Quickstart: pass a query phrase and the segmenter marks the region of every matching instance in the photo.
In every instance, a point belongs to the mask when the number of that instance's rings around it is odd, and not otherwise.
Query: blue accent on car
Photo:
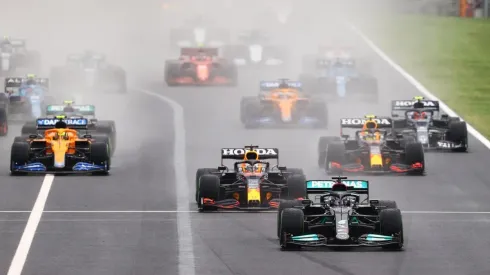
[[[73,171],[104,171],[107,169],[106,165],[97,165],[89,163],[83,162],[78,162],[72,167]]]
[[[369,241],[392,241],[393,239],[393,237],[391,236],[380,235],[374,234],[369,234],[366,236],[366,240]]]
[[[316,234],[309,234],[307,235],[294,236],[293,235],[292,240],[297,241],[318,241],[319,239],[318,235]]]
[[[307,189],[331,189],[332,187],[335,183],[335,181],[331,180],[309,180],[311,181],[307,181]],[[362,180],[342,180],[342,183],[352,188],[357,189],[368,189],[368,181]]]
[[[47,170],[46,166],[41,163],[29,163],[31,164],[21,165],[16,165],[15,164],[14,169],[18,171],[35,172],[40,172],[45,171]]]

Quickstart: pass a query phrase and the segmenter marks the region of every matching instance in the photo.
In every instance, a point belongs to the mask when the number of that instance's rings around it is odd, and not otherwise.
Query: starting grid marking
[[[136,213],[200,213],[196,210],[183,211],[179,210],[116,210],[92,210],[94,211],[86,210],[75,211],[65,210],[55,210],[51,211],[47,210],[42,213],[68,213],[75,214],[79,213],[92,214],[104,213],[113,214]],[[490,215],[490,211],[400,211],[404,214],[471,214]],[[225,211],[209,212],[212,213],[221,213],[219,214],[228,213],[252,213],[256,214],[261,213],[277,213],[277,211],[270,210],[262,211],[248,211],[244,210],[240,211],[236,210],[223,210]],[[14,210],[10,211],[0,211],[0,213],[30,213],[33,211],[18,211]]]

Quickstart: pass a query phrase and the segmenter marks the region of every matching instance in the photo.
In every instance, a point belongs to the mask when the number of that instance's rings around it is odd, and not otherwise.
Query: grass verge
[[[490,20],[480,19],[468,19],[447,17],[401,16],[396,18],[382,18],[363,26],[362,30],[371,38],[392,58],[461,116],[488,138],[490,134],[490,85]]]

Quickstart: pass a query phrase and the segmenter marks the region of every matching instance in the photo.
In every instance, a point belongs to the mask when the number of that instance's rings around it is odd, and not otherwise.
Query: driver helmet
[[[375,116],[373,115],[367,115],[365,116],[366,120],[362,128],[362,130],[361,134],[362,136],[365,132],[366,134],[366,130],[375,129],[379,128],[378,127],[377,122],[374,120]]]
[[[420,109],[425,107],[424,103],[421,101],[425,99],[424,98],[423,96],[416,96],[414,97],[415,103],[413,104],[413,108],[416,109]]]

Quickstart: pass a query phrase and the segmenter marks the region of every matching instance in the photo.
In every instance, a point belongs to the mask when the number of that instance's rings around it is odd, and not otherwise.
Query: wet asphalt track
[[[239,100],[242,95],[256,93],[258,78],[243,74],[239,88],[168,89],[152,74],[140,73],[132,86],[170,97],[184,107],[185,125],[175,125],[186,132],[185,152],[174,152],[174,136],[173,113],[167,104],[132,89],[128,96],[84,97],[85,103],[96,102],[100,117],[116,119],[119,141],[111,176],[105,177],[64,176],[55,178],[22,274],[50,275],[55,274],[177,274],[179,265],[178,218],[177,208],[195,210],[193,182],[196,168],[218,165],[219,148],[234,147],[252,143],[280,149],[281,163],[289,167],[302,167],[310,179],[321,179],[327,177],[316,166],[316,150],[318,137],[326,132],[315,130],[244,130],[238,120]],[[490,155],[485,147],[471,137],[469,153],[457,154],[431,153],[426,155],[427,173],[425,177],[382,176],[362,177],[371,180],[372,198],[396,200],[402,210],[409,211],[403,215],[407,245],[404,252],[382,252],[377,250],[281,252],[275,234],[275,213],[218,213],[190,213],[193,254],[186,254],[184,259],[194,258],[195,274],[333,274],[384,274],[481,275],[490,273],[490,241],[486,238],[490,222],[490,214],[476,214],[421,213],[427,211],[489,212],[490,208],[490,190],[488,166]],[[0,169],[0,274],[6,274],[41,186],[43,177],[9,177],[8,172],[10,146],[15,134],[21,128],[12,126],[9,136],[0,140],[0,157],[5,169]],[[417,94],[416,90],[384,62],[371,54],[380,85],[380,103],[375,105],[361,104],[331,105],[329,110],[331,127],[326,133],[337,135],[339,118],[373,113],[389,115],[390,99],[405,99]],[[185,154],[188,182],[175,182],[173,154]],[[175,197],[175,187],[180,184],[187,185],[189,205],[178,204]],[[144,212],[153,210],[170,212],[166,213]],[[102,213],[97,211],[115,211],[110,213]],[[113,106],[132,106],[127,108]],[[123,213],[117,211],[135,211]]]

